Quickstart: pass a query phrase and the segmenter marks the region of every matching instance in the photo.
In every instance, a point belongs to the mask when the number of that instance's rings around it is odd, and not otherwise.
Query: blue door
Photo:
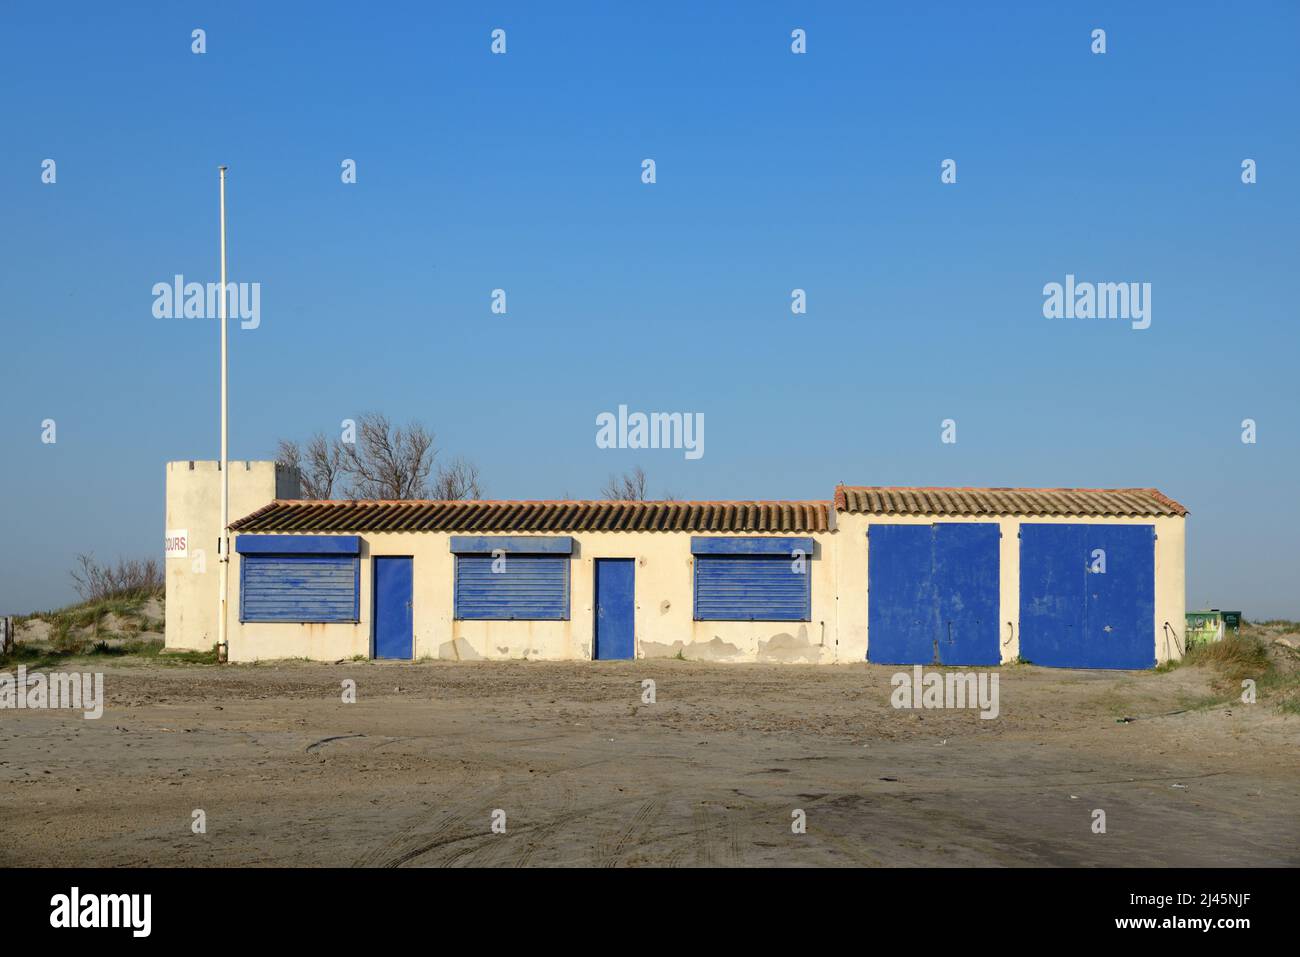
[[[375,557],[374,562],[374,658],[410,660],[413,656],[413,615],[412,610],[413,592],[412,559],[408,557]]]
[[[1021,529],[1020,587],[1021,657],[1035,664],[1059,667],[1124,669],[1151,668],[1155,662],[1154,582],[1154,525],[1022,524]]]
[[[872,525],[869,532],[868,619],[868,659],[873,662],[895,664],[928,664],[937,660],[938,612],[932,575],[932,525]]]
[[[1081,666],[1066,663],[1081,661],[1085,638],[1086,589],[1085,584],[1086,568],[1081,525],[1022,524],[1020,531],[1020,658],[1032,663],[1057,666]]]
[[[635,574],[633,559],[596,559],[594,563],[596,600],[595,605],[595,626],[593,659],[630,659],[634,657]]]
[[[931,525],[873,525],[869,531],[868,660],[892,664],[994,665],[1002,659],[998,639],[1000,531],[994,523],[938,523]]]
[[[970,666],[999,664],[1001,660],[998,619],[1000,598],[1000,528],[993,523],[939,523],[934,526],[934,576],[939,634],[939,661],[945,665]]]
[[[1154,526],[1092,525],[1084,548],[1091,559],[1089,572],[1086,576],[1088,604],[1086,616],[1090,646],[1101,663],[1092,666],[1121,669],[1142,669],[1155,667],[1154,554],[1155,535]],[[1103,572],[1096,558],[1099,549],[1106,560]]]

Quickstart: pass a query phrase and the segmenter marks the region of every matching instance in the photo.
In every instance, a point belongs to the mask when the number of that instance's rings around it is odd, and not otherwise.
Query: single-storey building
[[[268,463],[232,463],[232,501],[237,480],[255,480],[267,499],[231,524],[228,654],[231,661],[283,658],[619,659],[681,656],[696,660],[992,666],[1019,659],[1048,666],[1141,669],[1183,654],[1185,508],[1154,489],[891,488],[840,486],[829,501],[625,502],[597,501],[308,501],[283,496],[287,484]],[[205,562],[168,559],[167,645],[208,649],[216,642],[216,541]],[[182,462],[168,464],[168,530],[210,522],[220,473]]]

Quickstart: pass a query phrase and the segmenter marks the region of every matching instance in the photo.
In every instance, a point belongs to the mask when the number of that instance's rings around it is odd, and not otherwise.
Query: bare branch
[[[302,473],[302,457],[301,450],[297,442],[285,439],[279,439],[276,462],[279,466]]]
[[[448,466],[438,468],[432,490],[432,498],[444,500],[460,500],[464,499],[475,500],[482,497],[479,469],[474,463],[459,457]]]
[[[387,417],[379,413],[367,413],[360,419],[356,443],[343,448],[342,468],[350,480],[350,497],[360,499],[389,499],[400,500],[425,498],[428,494],[428,480],[437,451],[433,444],[433,436],[418,422],[412,423],[405,429],[393,427]]]
[[[621,501],[642,501],[647,499],[647,475],[639,465],[619,476],[611,475],[601,493],[606,500]]]
[[[76,590],[83,601],[98,601],[108,598],[125,598],[148,597],[160,594],[165,586],[162,570],[156,558],[140,559],[119,559],[115,565],[99,565],[91,554],[77,554],[77,568],[70,572]]]
[[[356,427],[356,441],[350,444],[317,432],[304,447],[291,440],[280,440],[277,463],[299,470],[303,498],[319,500],[332,498],[408,500],[435,497],[449,499],[477,499],[483,494],[479,467],[460,457],[445,467],[434,468],[438,453],[433,436],[420,422],[413,422],[404,427],[396,426],[382,413],[372,412],[361,416]]]
[[[344,458],[343,445],[339,439],[330,440],[322,433],[317,433],[308,444],[306,453],[308,465],[307,472],[303,477],[303,486],[305,497],[312,499],[327,500],[333,497],[336,484],[340,481]]]

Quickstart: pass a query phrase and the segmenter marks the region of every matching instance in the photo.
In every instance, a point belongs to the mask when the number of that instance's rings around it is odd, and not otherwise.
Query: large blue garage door
[[[1000,663],[998,636],[1000,527],[991,523],[940,523],[932,525],[872,525],[869,532],[868,659],[874,662],[896,664],[991,665]]]
[[[1020,656],[1031,663],[1059,667],[1129,669],[1151,668],[1155,663],[1154,583],[1154,525],[1022,524],[1020,538]]]

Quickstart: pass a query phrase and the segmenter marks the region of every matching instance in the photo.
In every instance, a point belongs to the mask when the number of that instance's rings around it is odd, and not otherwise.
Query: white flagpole
[[[219,166],[220,182],[220,332],[221,372],[220,395],[220,441],[221,507],[219,551],[219,592],[218,659],[224,661],[228,657],[227,609],[229,562],[229,540],[227,531],[229,522],[228,435],[227,369],[227,288],[225,190],[227,166]]]

